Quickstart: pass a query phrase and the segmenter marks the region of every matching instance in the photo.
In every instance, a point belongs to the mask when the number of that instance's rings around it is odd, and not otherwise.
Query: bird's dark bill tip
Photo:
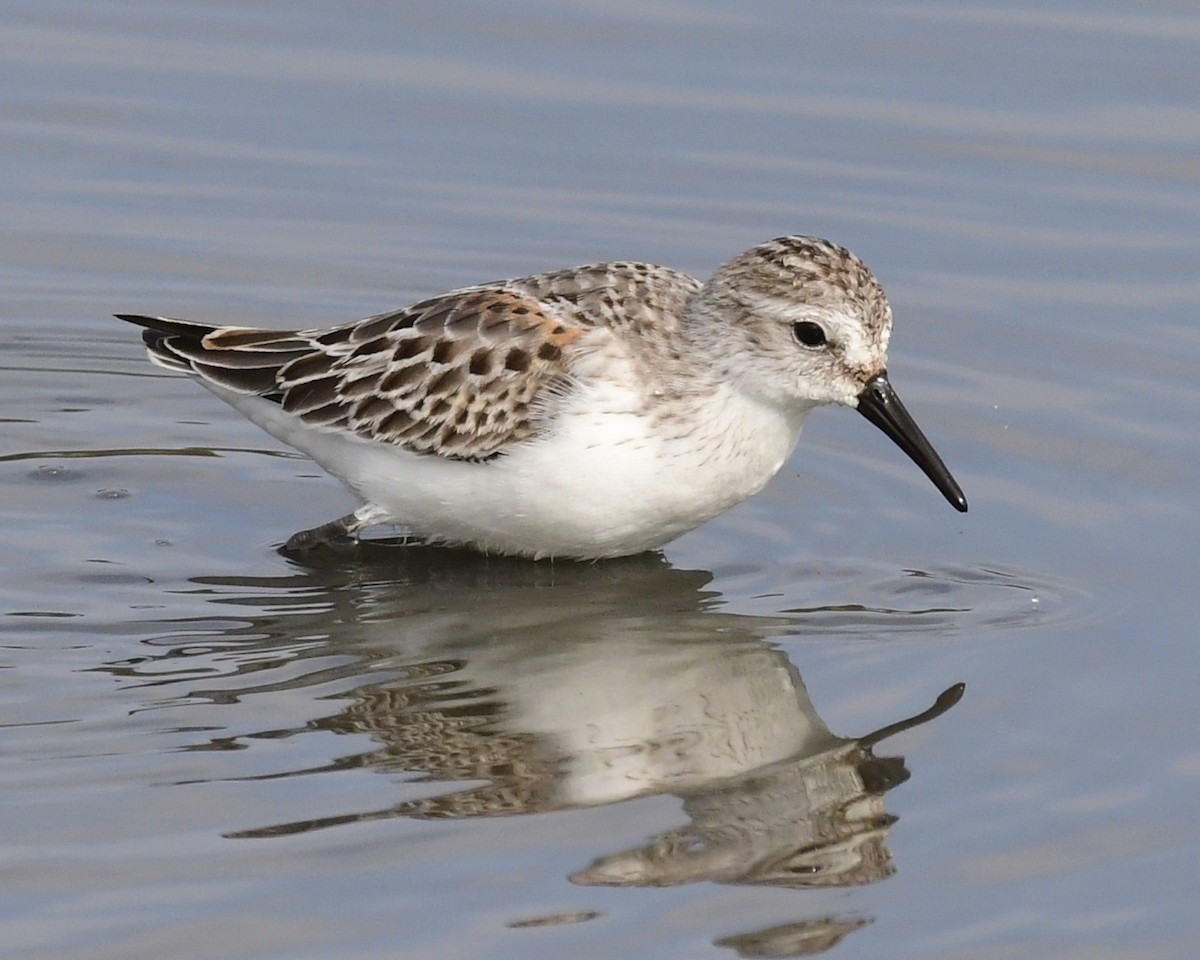
[[[925,473],[952,506],[961,512],[967,512],[968,506],[965,495],[941,459],[902,403],[888,379],[886,371],[882,371],[868,380],[858,398],[858,411],[894,441]]]

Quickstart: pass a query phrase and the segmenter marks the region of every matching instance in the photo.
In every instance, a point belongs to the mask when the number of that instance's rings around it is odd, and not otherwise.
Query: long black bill
[[[967,512],[967,502],[959,486],[900,400],[890,383],[885,369],[868,380],[858,399],[858,411],[887,435],[916,463],[955,508],[962,512]]]

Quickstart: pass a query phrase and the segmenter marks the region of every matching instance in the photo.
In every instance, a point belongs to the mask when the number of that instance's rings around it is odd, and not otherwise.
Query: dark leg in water
[[[365,524],[353,513],[314,528],[297,532],[290,537],[284,546],[285,550],[293,552],[306,552],[334,545],[343,546],[344,542],[353,539],[356,534]]]

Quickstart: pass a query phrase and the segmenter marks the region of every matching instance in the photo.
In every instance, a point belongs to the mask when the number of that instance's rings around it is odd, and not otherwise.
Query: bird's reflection
[[[834,736],[817,714],[796,668],[770,639],[783,633],[820,632],[820,615],[809,612],[805,622],[722,613],[706,572],[678,570],[656,555],[584,566],[499,560],[417,546],[385,550],[368,544],[344,560],[328,560],[279,579],[205,578],[216,602],[272,614],[240,614],[233,632],[261,638],[328,637],[327,648],[354,655],[357,681],[342,710],[305,728],[369,735],[376,745],[370,752],[334,761],[328,769],[365,766],[443,785],[470,780],[470,786],[402,799],[391,807],[239,830],[229,837],[266,838],[385,817],[448,818],[513,815],[605,804],[657,793],[680,797],[687,822],[630,850],[604,852],[569,878],[581,885],[657,886],[701,881],[798,887],[855,885],[877,881],[892,873],[885,838],[894,819],[884,808],[884,793],[909,776],[901,758],[875,756],[872,749],[884,736],[936,717],[959,700],[962,686],[949,687],[927,711],[860,738]],[[828,917],[724,938],[718,942],[746,956],[796,956],[823,951],[867,920],[850,917]],[[281,597],[296,598],[295,608],[281,619]],[[224,692],[209,685],[205,695],[220,699]],[[245,697],[244,683],[225,694]]]

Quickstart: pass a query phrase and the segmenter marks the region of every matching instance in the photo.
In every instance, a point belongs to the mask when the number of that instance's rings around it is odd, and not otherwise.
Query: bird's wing
[[[564,351],[589,329],[581,318],[527,294],[500,285],[458,290],[396,311],[326,330],[286,331],[210,326],[169,319],[129,315],[119,317],[147,328],[143,335],[152,359],[161,366],[187,372],[226,390],[275,400],[286,411],[314,427],[349,431],[366,439],[420,453],[459,459],[486,459],[539,432],[544,403],[571,383]]]

